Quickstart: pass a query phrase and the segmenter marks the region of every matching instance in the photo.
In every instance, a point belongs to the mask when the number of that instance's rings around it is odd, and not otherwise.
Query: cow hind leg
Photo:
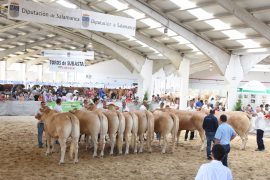
[[[106,142],[105,139],[105,135],[101,135],[100,138],[100,146],[101,148],[100,157],[103,157],[104,155],[104,151]]]
[[[47,142],[47,146],[46,155],[49,155],[51,153],[50,148],[51,141],[51,137],[47,135],[46,140]],[[47,134],[47,133],[46,132],[46,134]]]
[[[110,155],[113,155],[114,149],[115,144],[116,136],[115,134],[110,134],[111,146]]]
[[[201,146],[200,151],[203,151],[205,149],[206,145],[205,137],[204,132],[205,131],[199,131],[199,133],[201,140]]]
[[[242,143],[240,150],[245,150],[248,139],[248,135],[246,134],[245,133],[242,137],[241,135]]]
[[[73,137],[70,145],[70,148],[69,155],[71,161],[73,159],[74,149],[74,144],[73,140],[74,142]]]
[[[89,137],[90,136],[85,134],[85,138],[86,148],[86,152],[89,148],[90,149]]]
[[[51,142],[50,146],[52,147],[51,152],[52,153],[56,152],[55,151],[56,138],[55,140],[55,138],[51,138]]]
[[[78,144],[79,142],[78,138],[74,138],[73,141],[74,147],[73,152],[74,150],[74,163],[78,163]]]
[[[151,153],[152,151],[152,145],[151,147],[153,137],[151,133],[152,132],[148,132],[147,140],[148,152]]]
[[[72,141],[71,142],[69,155],[71,160],[73,159],[73,153],[74,155],[74,163],[77,163],[78,161],[78,147],[79,139],[77,138],[72,138]]]
[[[138,146],[137,138],[137,134],[136,133],[132,133],[131,142],[131,147],[134,151],[134,153],[137,153],[137,147],[138,149],[137,144]]]
[[[167,134],[163,135],[163,143],[162,154],[165,154],[166,153],[167,143],[167,135],[165,135]]]
[[[123,134],[121,133],[118,134],[117,143],[118,152],[121,156],[122,153],[123,141]]]
[[[142,153],[143,151],[144,135],[145,134],[140,134],[139,136],[140,146],[139,153]]]
[[[129,154],[129,133],[125,133],[125,141],[126,145],[125,154]]]
[[[61,149],[61,157],[59,162],[59,166],[60,165],[64,163],[64,159],[66,150],[66,138],[59,138],[59,141]]]
[[[172,153],[174,153],[175,147],[175,141],[176,137],[175,136],[176,132],[172,132]]]
[[[181,131],[180,129],[177,133],[177,147],[179,144],[179,142]]]
[[[133,136],[134,140],[134,153],[137,153],[138,143],[137,139],[137,135],[138,134],[134,133],[133,134],[134,138]]]
[[[97,157],[97,153],[98,145],[97,140],[98,142],[98,136],[97,135],[93,135],[92,138],[93,143],[94,147],[94,149],[93,158]]]

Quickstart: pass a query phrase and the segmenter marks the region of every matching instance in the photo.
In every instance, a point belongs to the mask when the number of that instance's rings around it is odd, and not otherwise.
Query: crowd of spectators
[[[92,101],[95,97],[103,100],[105,99],[109,101],[116,100],[122,100],[124,99],[128,101],[134,100],[136,98],[137,88],[125,89],[120,89],[122,88],[117,89],[99,88],[86,88],[66,87],[44,86],[34,86],[26,88],[22,85],[14,85],[10,90],[6,89],[5,91],[1,93],[0,100],[3,101],[11,100],[12,101],[38,101],[51,102],[61,98],[62,102],[69,101],[78,101],[82,102],[86,99]]]
[[[266,116],[264,117],[269,119],[270,117],[269,104],[261,104],[261,105],[256,107],[255,109],[249,104],[246,106],[242,106],[242,112],[245,112],[254,117],[257,116],[257,112],[256,109],[258,109],[260,110],[260,112],[264,113],[262,114]]]
[[[43,101],[47,103],[55,101],[60,98],[62,102],[78,101],[83,103],[85,100],[90,104],[95,104],[94,99],[98,99],[101,104],[104,102],[108,103],[113,102],[119,102],[121,107],[124,99],[126,104],[130,105],[131,102],[135,107],[140,106],[139,99],[137,93],[137,87],[129,89],[124,89],[120,88],[116,89],[102,88],[94,88],[72,87],[67,87],[43,86],[35,85],[31,87],[29,85],[27,88],[23,85],[12,85],[0,92],[0,101]],[[200,97],[191,99],[187,102],[187,110],[206,110],[225,111],[225,104],[217,97],[213,97],[206,99],[200,99]],[[151,102],[150,101],[140,103],[145,106],[146,109],[153,110],[157,108],[168,108],[179,109],[179,105],[180,99],[171,95],[158,95],[152,95]],[[247,106],[242,106],[242,111],[255,116],[256,112],[249,103]],[[269,114],[269,104],[262,105],[264,104],[260,105],[261,111],[265,114]]]

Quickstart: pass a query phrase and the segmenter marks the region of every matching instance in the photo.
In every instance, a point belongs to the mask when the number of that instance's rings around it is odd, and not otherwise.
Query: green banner
[[[63,112],[67,112],[74,109],[81,109],[82,105],[82,103],[80,102],[62,102],[61,106],[63,110]],[[46,105],[52,109],[55,107],[56,103],[57,102],[50,102],[46,104]]]
[[[242,92],[243,90],[243,88],[237,88],[237,92]]]
[[[246,90],[242,88],[238,88],[237,91],[238,92],[254,93],[255,94],[270,94],[270,89],[268,89],[265,91],[260,91],[250,90]]]

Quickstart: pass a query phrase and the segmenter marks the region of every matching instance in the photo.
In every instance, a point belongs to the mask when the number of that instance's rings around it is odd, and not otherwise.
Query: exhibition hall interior
[[[0,179],[193,179],[270,179],[265,160],[270,157],[270,110],[270,0],[78,0],[0,0],[0,160]],[[226,153],[219,159],[214,153]],[[207,171],[207,167],[216,169]]]

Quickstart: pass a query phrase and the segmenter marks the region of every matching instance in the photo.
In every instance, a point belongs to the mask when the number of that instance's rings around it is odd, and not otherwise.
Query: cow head
[[[51,112],[52,112],[54,111],[49,108],[50,107],[45,106],[45,107],[40,109],[41,114],[40,115],[41,120],[42,119],[46,119],[48,117]]]

